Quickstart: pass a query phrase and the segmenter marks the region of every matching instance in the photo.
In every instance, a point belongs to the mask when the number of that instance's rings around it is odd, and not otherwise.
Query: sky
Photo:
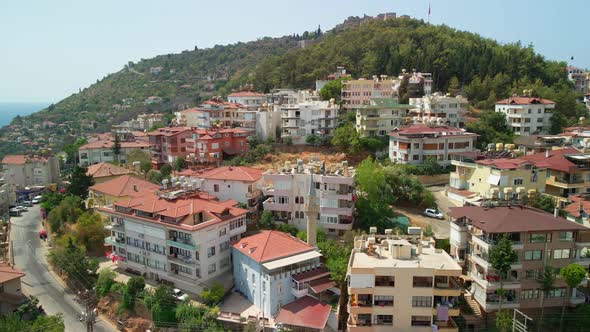
[[[428,20],[429,0],[306,0],[280,1],[261,0],[235,1],[219,0],[212,1],[194,0],[111,0],[89,1],[59,0],[20,0],[16,1],[1,1],[0,10],[0,102],[56,102],[103,77],[121,69],[125,63],[168,53],[176,53],[190,49],[251,40],[266,36],[274,37],[316,29],[318,24],[326,31],[350,16],[375,15],[386,11]],[[430,22],[473,32],[505,43],[519,41],[526,45],[532,43],[537,51],[549,59],[564,61],[583,68],[590,68],[590,44],[585,41],[590,0],[557,1],[551,0],[431,0]]]

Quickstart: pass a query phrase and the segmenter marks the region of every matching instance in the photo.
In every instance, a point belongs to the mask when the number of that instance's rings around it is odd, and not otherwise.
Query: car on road
[[[425,216],[438,219],[444,219],[444,214],[441,212],[435,209],[425,209],[425,211],[423,213]]]
[[[28,208],[24,206],[20,205],[19,205],[14,208],[21,210],[19,211],[24,212],[28,211]]]
[[[32,201],[33,204],[37,204],[41,202],[42,196],[37,196],[33,198]]]
[[[22,206],[27,207],[32,207],[33,205],[34,204],[30,201],[22,201],[21,204]]]
[[[183,301],[189,298],[187,294],[178,289],[174,288],[176,289],[173,289],[174,297],[179,301]]]
[[[21,210],[16,208],[17,207],[14,207],[9,209],[9,215],[12,216],[19,216],[23,213],[22,212]]]

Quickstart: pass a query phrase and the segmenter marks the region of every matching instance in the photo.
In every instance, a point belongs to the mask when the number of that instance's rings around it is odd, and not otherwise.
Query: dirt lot
[[[424,229],[429,225],[431,226],[436,238],[442,239],[443,238],[449,238],[450,234],[450,226],[449,221],[445,220],[440,220],[428,217],[422,215],[423,209],[414,207],[406,206],[394,206],[393,208],[396,215],[402,215],[408,217],[412,226],[418,226]]]
[[[361,154],[357,156],[350,156],[344,153],[327,150],[323,151],[303,151],[294,153],[286,152],[282,152],[267,154],[261,162],[252,167],[263,169],[269,169],[283,164],[287,161],[291,161],[291,165],[296,165],[296,161],[299,159],[303,160],[304,164],[313,159],[318,159],[324,161],[328,164],[335,163],[339,163],[343,161],[348,161],[349,166],[356,166],[369,155],[367,154]]]

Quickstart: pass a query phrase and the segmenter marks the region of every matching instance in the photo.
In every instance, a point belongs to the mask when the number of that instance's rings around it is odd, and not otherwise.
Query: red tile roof
[[[189,127],[165,127],[163,128],[159,128],[158,130],[150,132],[147,133],[148,136],[173,136],[186,131],[190,131],[192,129]]]
[[[228,95],[228,97],[264,97],[265,95],[261,93],[251,92],[236,92]]]
[[[224,166],[201,172],[193,172],[193,176],[206,179],[217,180],[242,181],[245,182],[254,182],[260,180],[264,171],[257,169],[248,167],[240,166]]]
[[[95,178],[114,176],[129,174],[133,173],[132,171],[120,166],[115,165],[110,163],[102,162],[88,166],[87,172],[86,174]]]
[[[115,141],[109,140],[96,140],[98,141],[91,142],[80,147],[79,150],[94,149],[98,149],[102,148],[109,149],[113,147]],[[150,145],[144,142],[137,142],[122,141],[120,144],[121,148],[148,148]]]
[[[499,158],[497,159],[485,159],[474,161],[477,163],[483,165],[492,166],[501,169],[518,169],[522,168],[526,164],[534,164],[538,167],[547,167],[548,165],[539,161],[537,164],[531,161],[525,160],[522,158]]]
[[[439,126],[433,127],[427,126],[423,124],[416,124],[400,128],[388,134],[396,137],[409,135],[428,134],[438,134],[445,137],[454,136],[477,136],[477,134],[467,132],[464,130],[459,128],[447,126]]]
[[[3,158],[2,163],[3,164],[22,165],[26,164],[26,156],[24,155],[7,155]]]
[[[25,276],[25,273],[20,270],[16,268],[14,268],[8,264],[4,262],[0,263],[0,284]]]
[[[573,202],[564,207],[564,210],[573,216],[577,218],[581,217],[581,212],[583,211],[590,214],[590,201],[587,196],[583,197],[579,195],[572,195],[567,198]]]
[[[558,170],[566,172],[570,172],[575,165],[575,164],[567,159],[565,155],[570,155],[583,154],[578,150],[574,148],[566,148],[562,149],[556,149],[549,151],[549,157],[547,157],[545,152],[530,155],[521,157],[522,159],[536,163],[544,163],[550,169],[554,170]]]
[[[533,104],[555,104],[555,102],[551,100],[541,98],[533,97],[511,97],[513,98],[504,99],[496,102],[496,104],[528,105]]]
[[[160,186],[129,175],[124,175],[89,187],[90,190],[116,197],[135,197],[143,194],[147,191],[154,191],[159,190]]]
[[[523,206],[479,207],[481,206],[466,206],[462,207],[450,207],[449,216],[455,219],[466,217],[471,220],[473,226],[488,233],[534,232],[539,231],[590,231],[590,229],[578,224],[559,217],[555,218],[552,214],[534,208]]]
[[[330,305],[323,303],[316,299],[309,296],[304,296],[282,307],[275,319],[275,322],[287,325],[322,330],[325,328],[330,314],[331,309]]]
[[[286,257],[314,250],[314,247],[287,233],[273,230],[264,230],[257,234],[246,237],[237,242],[233,247],[257,262],[261,263]]]

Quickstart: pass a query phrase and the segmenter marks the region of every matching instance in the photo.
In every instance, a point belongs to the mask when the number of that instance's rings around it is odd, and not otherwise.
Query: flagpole
[[[431,1],[429,0],[428,11],[428,19],[427,23],[429,23],[431,11]]]

